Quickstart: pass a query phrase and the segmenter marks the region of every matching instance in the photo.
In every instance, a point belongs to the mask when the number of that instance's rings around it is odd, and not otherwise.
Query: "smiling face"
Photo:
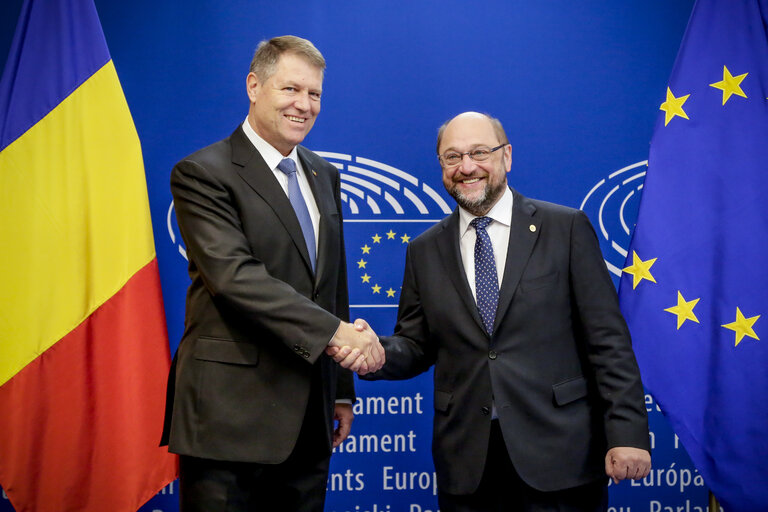
[[[323,70],[309,63],[305,58],[293,53],[284,53],[278,60],[274,73],[262,83],[254,72],[247,75],[247,91],[251,103],[247,120],[256,133],[286,157],[295,146],[302,142],[311,129],[320,110],[323,75]]]
[[[463,156],[460,164],[450,167],[443,166],[443,184],[448,192],[460,206],[474,215],[481,216],[486,214],[503,194],[506,185],[506,173],[511,169],[511,146],[508,144],[499,150],[493,153],[487,161],[475,162],[466,155]],[[468,112],[455,117],[445,126],[437,153],[443,154],[449,151],[463,153],[471,151],[481,146],[492,148],[502,143],[499,139],[490,120],[485,115],[473,112]]]

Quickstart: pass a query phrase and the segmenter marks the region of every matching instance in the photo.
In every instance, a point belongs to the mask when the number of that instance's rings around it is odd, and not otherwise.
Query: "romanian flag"
[[[729,512],[768,512],[768,0],[697,0],[668,85],[660,101],[659,117],[651,144],[649,162],[637,223],[620,286],[621,305],[631,330],[644,384],[657,400],[710,490]]]
[[[92,511],[104,512],[135,511],[177,475],[177,459],[158,445],[162,426],[169,351],[140,145],[92,0],[26,0],[0,84],[0,384],[0,482],[16,511]]]

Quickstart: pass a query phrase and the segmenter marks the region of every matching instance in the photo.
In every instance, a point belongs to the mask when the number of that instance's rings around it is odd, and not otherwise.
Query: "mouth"
[[[284,116],[290,121],[300,123],[302,124],[306,122],[306,119],[300,117],[288,115]]]
[[[469,177],[463,179],[455,180],[457,184],[466,185],[472,185],[479,182],[484,180],[486,178],[482,177]]]

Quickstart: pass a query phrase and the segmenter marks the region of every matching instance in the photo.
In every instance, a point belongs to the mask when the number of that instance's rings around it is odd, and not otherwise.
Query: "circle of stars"
[[[381,294],[383,288],[368,272],[367,266],[368,262],[365,258],[365,255],[370,255],[373,248],[376,244],[381,244],[383,240],[392,240],[396,241],[399,239],[401,243],[406,244],[410,242],[411,237],[406,232],[400,236],[390,228],[388,232],[383,234],[387,237],[382,237],[379,233],[375,233],[371,238],[371,245],[366,244],[361,248],[362,257],[357,261],[358,269],[364,271],[361,276],[362,282],[369,285],[373,294]],[[397,290],[390,286],[387,290],[383,290],[387,298],[395,298]]]

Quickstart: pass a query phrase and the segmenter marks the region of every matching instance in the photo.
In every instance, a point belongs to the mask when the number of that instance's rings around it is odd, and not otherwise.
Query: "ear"
[[[255,103],[258,92],[261,85],[255,73],[251,72],[246,76],[246,84],[247,92],[249,99],[251,103]]]
[[[505,159],[504,160],[506,169],[504,170],[508,173],[510,172],[512,163],[512,148],[511,144],[507,144],[504,148],[504,155]]]

